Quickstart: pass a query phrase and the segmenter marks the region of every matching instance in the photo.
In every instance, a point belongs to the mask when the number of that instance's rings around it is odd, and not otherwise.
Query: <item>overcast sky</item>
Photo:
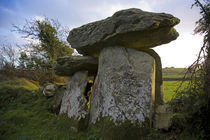
[[[166,45],[158,46],[154,49],[161,55],[163,67],[186,67],[193,63],[197,56],[199,50],[202,44],[202,36],[197,35],[193,35],[193,30],[195,27],[195,23],[200,17],[199,13],[199,9],[195,7],[191,9],[191,6],[194,0],[0,0],[0,43],[8,43],[13,44],[22,42],[20,35],[13,32],[11,32],[12,24],[20,25],[24,25],[26,19],[40,18],[44,16],[49,17],[47,18],[57,19],[63,26],[67,26],[71,29],[93,21],[100,20],[112,15],[115,12],[122,9],[133,8],[139,8],[146,11],[157,12],[162,12],[169,13],[179,18],[181,22],[176,28],[180,35],[177,40],[173,41]]]

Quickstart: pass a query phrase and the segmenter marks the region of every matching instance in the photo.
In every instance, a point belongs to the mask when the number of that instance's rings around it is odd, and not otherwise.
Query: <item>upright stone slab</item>
[[[131,139],[134,137],[141,136],[141,131],[143,134],[146,129],[141,129],[146,123],[149,128],[148,120],[150,120],[152,111],[150,106],[151,104],[152,92],[152,87],[155,82],[154,65],[154,58],[148,54],[143,52],[137,51],[133,49],[116,46],[117,47],[112,47],[104,48],[100,54],[99,59],[99,66],[98,73],[96,78],[91,96],[90,123],[94,125],[98,125],[97,127],[102,130],[102,135],[104,139]]]
[[[64,96],[63,96],[60,110],[60,114],[67,114],[67,116],[71,119],[72,123],[72,126],[69,126],[75,130],[81,130],[85,127],[86,127],[86,119],[88,114],[87,101],[84,94],[87,83],[88,77],[88,72],[86,71],[81,71],[76,73],[72,76],[67,84],[66,91],[64,92]]]
[[[172,123],[172,118],[169,116],[172,116],[173,113],[172,108],[169,104],[163,104],[165,105],[161,105],[157,106],[154,118],[154,128],[158,129],[167,130],[171,127]]]
[[[155,60],[155,65],[156,63],[155,68],[155,89],[154,89],[155,91],[154,102],[155,100],[154,105],[156,105],[156,107],[160,105],[164,104],[164,95],[162,87],[163,89],[162,71],[162,65],[160,56],[152,49],[145,49],[147,50],[142,50],[152,56]]]

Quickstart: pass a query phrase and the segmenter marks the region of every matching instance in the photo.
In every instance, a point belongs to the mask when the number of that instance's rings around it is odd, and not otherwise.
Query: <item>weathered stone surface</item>
[[[122,10],[117,12],[112,16],[100,21],[93,22],[74,29],[70,32],[67,40],[71,45],[71,47],[77,49],[78,52],[85,55],[96,55],[105,47],[119,45],[125,46],[131,48],[139,49],[146,48],[151,48],[163,44],[168,43],[173,40],[174,40],[178,37],[178,33],[176,31],[173,27],[181,21],[179,19],[169,14],[161,13],[157,13],[147,12],[137,9],[131,8],[133,9]]]
[[[152,92],[152,87],[155,83],[154,74],[154,64],[155,62],[153,57],[146,53],[127,48],[116,46],[118,47],[112,47],[104,48],[100,54],[99,59],[99,67],[97,76],[93,87],[93,91],[91,95],[90,123],[94,124],[102,118],[110,118],[111,121],[117,125],[122,124],[126,121],[128,121],[139,126],[147,119],[150,119],[151,115],[151,108],[150,108]]]
[[[72,76],[67,84],[67,86],[63,96],[60,110],[60,114],[67,114],[69,118],[71,118],[77,121],[79,121],[84,118],[85,118],[88,113],[87,102],[87,101],[84,95],[85,89],[87,84],[88,76],[88,72],[86,71],[81,71],[76,73]]]
[[[57,59],[57,62],[54,68],[54,70],[57,75],[66,76],[70,76],[74,74],[75,72],[82,71],[88,71],[88,74],[91,75],[96,75],[98,67],[98,58],[90,56],[65,56],[67,57],[62,57]]]
[[[155,60],[155,87],[154,91],[155,89],[155,94],[154,98],[155,102],[154,102],[155,104],[153,105],[158,105],[156,106],[164,104],[164,95],[162,87],[163,88],[162,82],[163,84],[162,71],[162,65],[160,56],[152,49],[147,49],[145,50],[141,50],[147,53],[152,56]]]
[[[172,123],[172,121],[170,117],[173,113],[170,105],[166,104],[162,105],[160,105],[156,108],[155,115],[154,128],[166,130],[168,130]]]
[[[49,97],[54,96],[54,95],[56,92],[57,86],[54,84],[49,83],[49,84],[46,85],[43,89],[43,95],[47,97]]]
[[[59,85],[56,91],[55,98],[54,97],[54,102],[53,109],[56,114],[59,114],[62,101],[63,96],[65,91],[66,91],[66,85]]]

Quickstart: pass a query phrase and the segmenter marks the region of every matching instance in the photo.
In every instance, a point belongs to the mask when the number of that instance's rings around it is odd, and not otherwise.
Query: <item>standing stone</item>
[[[59,114],[62,101],[63,96],[65,91],[66,91],[66,85],[59,85],[56,92],[54,99],[54,102],[53,109],[56,114]]]
[[[164,104],[164,95],[162,87],[163,89],[162,71],[162,65],[160,56],[152,49],[148,49],[143,51],[145,52],[152,56],[155,60],[155,65],[156,63],[155,68],[155,87],[154,91],[155,89],[155,94],[154,98],[155,102],[154,101],[156,108],[159,104],[160,105]]]
[[[169,104],[163,104],[165,105],[161,105],[157,106],[154,119],[154,128],[158,129],[167,130],[169,129],[172,124],[172,120],[171,117],[173,113],[172,108]]]
[[[85,127],[85,120],[88,114],[87,101],[84,94],[85,92],[86,87],[88,78],[88,72],[86,71],[81,71],[76,73],[72,76],[67,84],[66,91],[64,92],[64,96],[63,96],[60,110],[60,114],[67,114],[67,116],[71,119],[72,123],[73,126],[70,126],[74,129],[79,130]]]
[[[152,87],[155,82],[154,66],[155,66],[154,58],[146,53],[127,48],[116,46],[118,47],[112,47],[104,48],[100,54],[99,59],[99,66],[98,73],[96,78],[91,96],[90,123],[98,125],[102,130],[102,135],[104,139],[113,139],[117,138],[126,139],[126,135],[130,138],[142,135],[140,129],[146,122],[148,127],[149,126],[148,122],[151,118],[151,113],[152,113],[150,105],[151,105]],[[141,129],[144,131],[145,129]]]

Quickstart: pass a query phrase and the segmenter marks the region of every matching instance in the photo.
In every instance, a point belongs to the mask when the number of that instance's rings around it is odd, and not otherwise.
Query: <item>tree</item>
[[[15,48],[8,44],[1,44],[0,47],[0,69],[5,69],[7,67],[13,69],[15,68],[15,64],[17,59],[16,51]]]
[[[203,0],[202,3],[198,0],[193,0],[195,1],[192,7],[195,6],[199,7],[200,9],[201,18],[196,22],[196,27],[194,31],[196,34],[200,34],[204,35],[203,40],[203,45],[200,50],[198,58],[194,64],[195,67],[199,67],[199,62],[201,59],[203,54],[204,61],[202,64],[202,68],[204,71],[204,89],[206,93],[210,96],[210,1],[208,0]]]
[[[183,118],[179,119],[184,123],[182,123],[181,128],[187,130],[191,133],[192,132],[197,132],[197,138],[202,139],[209,139],[210,137],[210,126],[206,124],[210,124],[209,117],[210,117],[210,113],[209,109],[210,105],[210,45],[210,1],[208,0],[202,0],[202,2],[198,0],[193,0],[194,2],[192,6],[192,7],[195,6],[199,7],[200,11],[201,17],[196,23],[196,27],[194,31],[195,34],[199,34],[203,35],[203,44],[200,49],[198,57],[194,63],[189,67],[187,73],[186,72],[184,79],[188,73],[189,74],[191,75],[189,83],[190,83],[188,87],[184,89],[178,89],[179,97],[179,102],[175,103],[174,109],[175,108],[180,108],[177,112],[181,114]]]
[[[1,75],[0,80],[5,79],[1,76],[8,77],[16,76],[16,66],[18,58],[17,51],[12,45],[8,44],[1,44],[0,47],[0,77]]]
[[[26,21],[26,23],[23,27],[19,27],[15,25],[13,25],[14,29],[13,31],[17,31],[18,33],[23,34],[23,38],[25,38],[30,41],[29,42],[27,49],[25,49],[21,52],[20,61],[22,66],[28,65],[26,66],[31,69],[33,69],[31,68],[38,69],[47,69],[51,68],[53,63],[55,62],[58,57],[70,55],[73,53],[73,50],[69,47],[67,43],[64,39],[66,36],[67,30],[61,26],[59,22],[54,20],[50,20],[47,18],[45,18],[41,20],[35,19],[30,21]],[[25,61],[24,63],[22,62]]]
[[[73,51],[65,40],[66,40],[68,30],[66,28],[62,27],[60,23],[58,21],[51,19],[50,21],[49,19],[45,17],[46,18],[39,20],[40,19],[35,19],[28,21],[27,19],[25,25],[21,27],[14,25],[13,24],[14,30],[12,31],[15,31],[23,35],[22,37],[29,41],[28,42],[28,43],[23,46],[19,47],[21,48],[19,60],[19,70],[23,70],[22,71],[21,73],[25,76],[30,79],[36,80],[43,84],[47,82],[55,82],[53,81],[60,79],[55,75],[53,69],[52,71],[53,64],[56,60],[59,57],[72,55]]]

